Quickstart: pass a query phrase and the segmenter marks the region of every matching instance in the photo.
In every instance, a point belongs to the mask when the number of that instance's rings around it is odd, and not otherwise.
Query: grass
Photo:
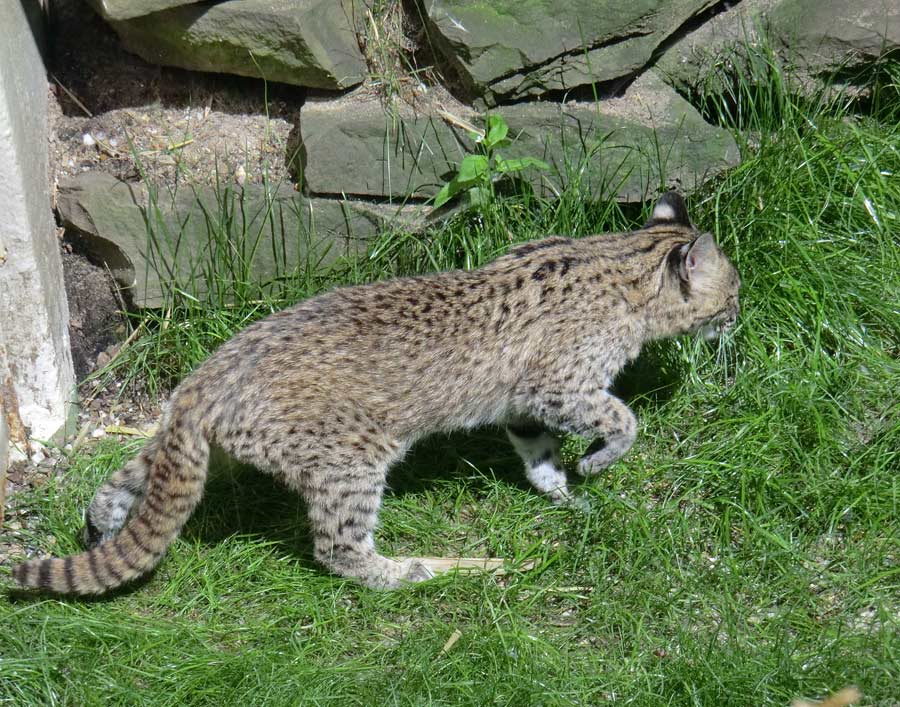
[[[642,418],[640,438],[631,454],[585,488],[593,503],[589,513],[553,508],[525,486],[512,451],[497,430],[427,442],[396,470],[379,529],[379,546],[390,555],[490,555],[538,561],[533,570],[514,569],[508,577],[449,576],[393,593],[376,593],[323,573],[311,560],[304,512],[298,500],[255,471],[221,465],[213,473],[206,498],[153,577],[110,598],[86,601],[14,596],[0,603],[0,703],[13,704],[596,705],[786,705],[795,696],[821,697],[850,683],[860,686],[868,705],[896,705],[900,691],[900,575],[898,529],[900,449],[900,66],[887,64],[866,112],[832,101],[796,98],[772,66],[763,64],[761,77],[736,85],[734,95],[708,102],[711,117],[741,128],[744,163],[691,199],[690,210],[699,226],[714,231],[743,274],[742,317],[735,335],[715,347],[687,338],[650,348],[619,383]],[[587,203],[574,188],[555,203],[507,199],[477,218],[456,221],[423,237],[394,232],[379,239],[362,262],[339,262],[315,278],[297,277],[260,289],[240,280],[227,308],[180,295],[130,348],[129,370],[164,387],[187,372],[224,338],[249,320],[340,282],[358,282],[410,272],[484,263],[515,241],[553,232],[581,234],[633,226],[645,215],[615,205]],[[20,541],[60,555],[78,549],[79,515],[98,484],[136,451],[136,443],[104,440],[88,455],[75,455],[65,477],[14,501],[32,517]],[[573,460],[586,442],[571,438],[564,451]],[[441,648],[455,630],[462,636],[446,654]]]

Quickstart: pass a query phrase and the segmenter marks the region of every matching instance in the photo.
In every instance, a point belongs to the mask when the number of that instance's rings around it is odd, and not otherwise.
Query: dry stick
[[[70,454],[71,457],[82,445],[87,436],[91,426],[91,421],[86,421],[77,434],[72,444],[72,448]]]
[[[481,138],[485,137],[485,132],[467,121],[452,114],[440,107],[436,112],[447,122],[477,135]]]
[[[171,144],[166,147],[162,148],[142,150],[138,152],[138,155],[143,156],[178,150],[193,143],[195,139],[191,138],[180,142]]]
[[[129,436],[136,436],[146,438],[152,437],[156,430],[156,426],[155,425],[145,429],[140,429],[132,426],[114,425],[107,425],[104,429],[105,433]]]
[[[446,572],[455,570],[463,572],[472,571],[492,571],[495,575],[500,576],[507,574],[506,566],[509,560],[503,558],[469,557],[397,557],[396,560],[401,561],[413,559],[420,562],[434,574],[442,574]],[[521,570],[531,570],[536,564],[535,560],[526,560],[516,564],[517,568]]]
[[[122,287],[118,284],[107,263],[104,262],[104,268],[108,277],[114,285],[114,294],[120,307],[121,313],[126,314],[127,312],[127,307],[122,294]]]
[[[113,158],[118,158],[122,157],[122,153],[117,150],[109,144],[99,139],[95,135],[94,139],[97,146],[98,150],[105,153],[109,156]]]
[[[462,633],[459,629],[455,629],[452,633],[447,640],[441,649],[439,653],[444,654],[448,653],[451,648],[452,648],[462,635]]]
[[[80,109],[90,118],[94,117],[92,113],[87,108],[67,87],[63,85],[55,75],[51,73],[50,75],[53,80]]]
[[[191,138],[178,143],[170,144],[166,149],[170,151],[180,149],[184,147],[193,143],[195,139]]]
[[[376,46],[380,39],[378,28],[375,19],[371,10],[367,8],[366,13],[371,26],[373,32]]]

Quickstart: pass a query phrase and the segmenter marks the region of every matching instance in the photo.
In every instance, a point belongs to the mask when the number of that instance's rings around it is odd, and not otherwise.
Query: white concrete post
[[[68,337],[68,314],[59,249],[51,208],[48,161],[47,78],[40,50],[44,19],[39,1],[1,0],[0,5],[0,199],[0,408],[6,424],[0,424],[0,435],[9,436],[9,443],[22,450],[29,440],[48,440],[64,426],[74,397],[74,378]],[[4,443],[0,459],[3,463],[7,447]],[[0,465],[0,481],[6,467]]]

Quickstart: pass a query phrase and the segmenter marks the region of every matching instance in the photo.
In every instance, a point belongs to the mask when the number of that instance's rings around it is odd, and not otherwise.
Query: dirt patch
[[[251,183],[260,183],[265,175],[274,182],[288,178],[285,162],[287,138],[307,92],[301,88],[218,74],[205,74],[151,65],[122,49],[114,31],[81,0],[55,0],[51,20],[48,61],[50,72],[50,183],[82,171],[101,170],[128,181],[143,178],[171,188],[184,184],[212,184],[241,170]]]
[[[62,260],[65,286],[68,301],[70,342],[76,379],[80,384],[98,365],[103,366],[115,352],[118,344],[126,335],[126,324],[122,310],[122,303],[111,277],[105,269],[92,263],[84,256],[64,249]]]

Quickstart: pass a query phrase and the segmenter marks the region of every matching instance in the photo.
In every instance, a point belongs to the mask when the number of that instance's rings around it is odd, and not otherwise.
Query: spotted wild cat
[[[430,434],[493,424],[505,425],[532,484],[557,504],[574,502],[558,458],[560,432],[606,441],[577,464],[580,475],[594,474],[624,455],[634,443],[637,419],[627,406],[608,391],[614,376],[650,340],[704,329],[714,334],[731,326],[738,314],[739,275],[709,234],[700,234],[690,225],[681,197],[672,192],[660,198],[647,225],[638,231],[574,239],[557,237],[526,243],[478,270],[447,272],[338,289],[300,303],[252,325],[224,344],[175,390],[155,437],[98,491],[88,511],[88,528],[99,543],[86,552],[65,558],[27,561],[13,569],[20,585],[76,594],[101,593],[146,573],[158,563],[202,497],[210,446],[216,444],[238,459],[272,474],[306,499],[317,560],[336,573],[382,589],[429,578],[430,573],[418,560],[394,561],[377,553],[373,535],[388,470],[416,441]]]

